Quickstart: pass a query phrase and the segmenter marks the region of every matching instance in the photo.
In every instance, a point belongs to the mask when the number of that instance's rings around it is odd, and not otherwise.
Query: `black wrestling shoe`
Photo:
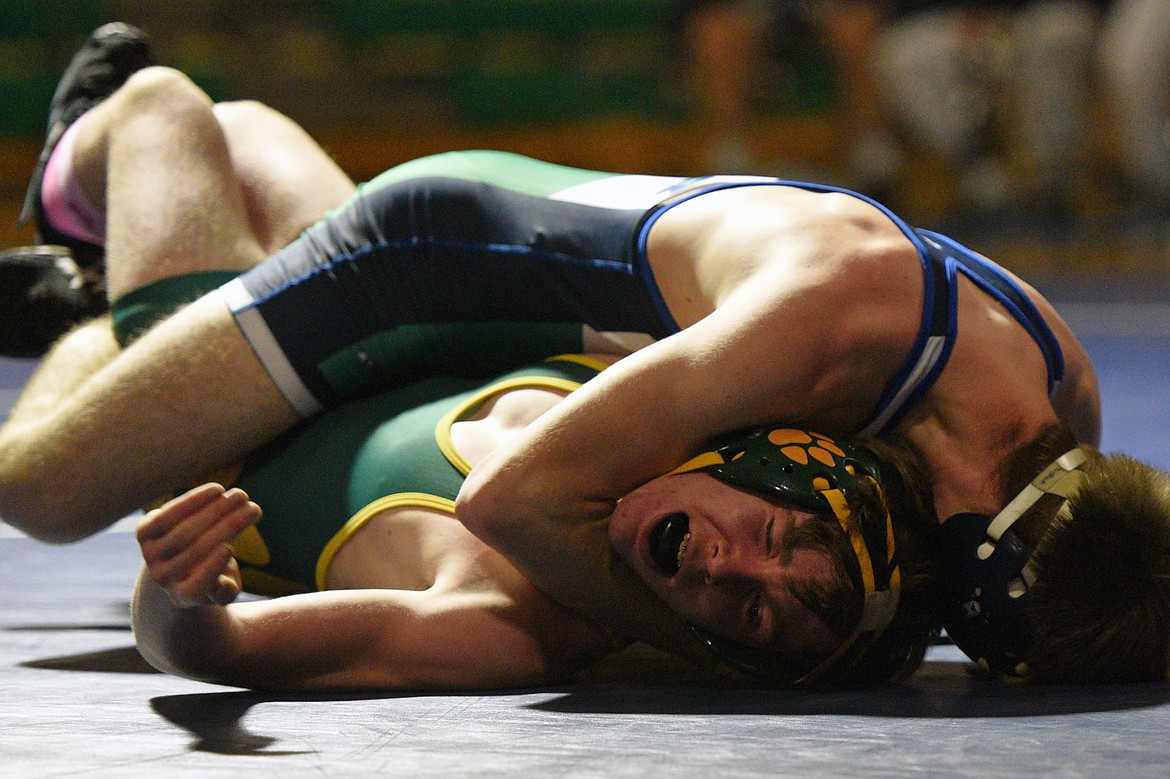
[[[124,23],[116,22],[104,25],[93,32],[88,40],[74,56],[59,82],[51,101],[46,140],[30,181],[18,223],[24,225],[30,218],[36,221],[38,244],[60,245],[71,249],[76,263],[85,270],[100,270],[104,259],[104,248],[61,233],[50,224],[44,212],[41,195],[44,172],[50,156],[64,133],[79,117],[113,93],[135,72],[154,63],[148,37],[142,30]]]
[[[16,248],[0,252],[0,354],[12,357],[35,358],[42,356],[57,340],[75,325],[102,314],[108,309],[104,288],[104,280],[99,273],[95,280],[90,280],[74,261],[69,249],[61,246],[37,245]]]

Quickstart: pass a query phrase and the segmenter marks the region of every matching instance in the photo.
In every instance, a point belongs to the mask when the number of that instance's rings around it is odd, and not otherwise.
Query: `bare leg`
[[[304,130],[288,118],[259,102],[242,101],[215,105],[212,110],[222,132],[253,235],[266,254],[276,251],[353,193],[354,184]],[[91,375],[119,353],[107,316],[83,325],[63,339],[43,360],[39,369],[27,385],[8,419],[23,424],[50,411]],[[104,108],[88,130],[73,168],[82,179],[92,202],[106,204],[106,166],[112,118]],[[127,93],[133,91],[178,92],[165,98],[170,105],[193,104],[195,116],[201,114],[205,103],[186,80],[167,70],[141,77],[125,87],[115,106],[128,104]],[[139,257],[128,251],[110,256],[110,263],[124,279],[144,279],[146,275],[136,270]],[[219,258],[190,253],[185,257],[206,267],[175,268],[184,272],[218,268]],[[179,134],[191,135],[189,128]]]
[[[48,413],[23,424],[12,419],[0,432],[0,517],[33,536],[51,542],[68,542],[89,536],[166,493],[232,461],[291,427],[298,418],[268,378],[223,303],[209,295],[175,314],[104,366]]]
[[[12,422],[28,421],[49,413],[91,375],[111,360],[120,350],[114,338],[110,317],[106,315],[92,320],[78,327],[59,341],[26,384],[18,401],[7,418]]]
[[[140,71],[89,116],[80,134],[73,159],[78,178],[93,203],[109,212],[108,271],[111,300],[148,282],[178,274],[213,269],[244,270],[283,246],[354,192],[354,184],[304,130],[286,117],[254,100],[216,105],[178,71],[155,67]],[[217,203],[218,223],[191,218],[200,213],[197,204]],[[109,201],[145,204],[137,209],[108,208]],[[168,171],[153,180],[137,173],[144,169]],[[172,222],[172,229],[165,237],[153,226]],[[184,190],[182,198],[170,197],[176,187]],[[159,210],[152,213],[145,203],[156,203]]]
[[[149,68],[133,75],[124,87],[95,109],[80,129],[74,159],[82,186],[107,213],[107,283],[111,300],[150,282],[198,269],[216,268],[246,270],[266,255],[252,233],[244,206],[241,187],[235,179],[225,138],[214,116],[211,100],[179,72],[163,68]]]
[[[10,421],[0,432],[0,517],[39,538],[60,543],[88,536],[188,480],[235,459],[291,426],[297,419],[248,347],[223,303],[209,296],[178,313],[77,386],[77,390],[44,415]],[[79,140],[78,154],[92,155],[81,167],[90,176],[81,183],[91,193],[104,193],[109,214],[107,253],[112,257],[110,291],[114,296],[154,280],[199,268],[248,269],[266,255],[252,231],[241,186],[236,180],[224,138],[207,97],[178,72],[157,68],[141,71],[97,110]]]
[[[285,246],[328,211],[339,206],[355,192],[354,183],[301,127],[280,113],[258,102],[242,101],[217,104],[213,110],[224,133],[237,181],[240,185],[253,234],[267,255]]]

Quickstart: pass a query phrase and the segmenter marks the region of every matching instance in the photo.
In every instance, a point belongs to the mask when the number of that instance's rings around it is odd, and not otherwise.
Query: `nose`
[[[755,564],[748,555],[725,544],[714,546],[706,562],[706,580],[712,584],[718,584],[745,580],[754,578],[757,572]]]

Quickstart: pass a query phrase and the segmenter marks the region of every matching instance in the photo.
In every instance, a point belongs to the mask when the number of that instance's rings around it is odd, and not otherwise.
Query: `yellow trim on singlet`
[[[440,419],[435,428],[435,439],[440,450],[446,459],[465,477],[470,471],[472,466],[456,449],[451,438],[451,427],[465,416],[469,415],[489,401],[510,391],[521,389],[537,389],[559,391],[569,394],[581,387],[581,383],[572,380],[553,377],[532,376],[511,378],[486,387],[452,409]]]
[[[561,361],[578,364],[594,370],[599,373],[610,367],[612,363],[582,354],[576,354],[568,353],[553,356],[545,359],[544,362]]]
[[[443,456],[465,477],[470,471],[472,465],[455,449],[450,432],[453,424],[494,398],[516,389],[538,389],[562,392],[569,394],[581,387],[581,382],[557,377],[530,376],[513,378],[498,382],[482,389],[446,413],[435,426],[435,440]],[[315,576],[318,589],[324,590],[328,570],[338,550],[372,517],[382,511],[399,508],[417,508],[435,510],[455,516],[454,500],[419,492],[404,492],[384,497],[370,503],[347,521],[325,546],[318,558]],[[566,354],[547,358],[544,362],[561,361],[579,364],[600,372],[609,366],[606,362],[582,355]]]
[[[383,511],[401,508],[415,508],[438,511],[455,516],[455,503],[450,499],[418,492],[405,492],[386,496],[370,503],[350,518],[325,546],[318,559],[315,577],[318,590],[324,590],[328,571],[334,557],[343,545],[374,516]]]

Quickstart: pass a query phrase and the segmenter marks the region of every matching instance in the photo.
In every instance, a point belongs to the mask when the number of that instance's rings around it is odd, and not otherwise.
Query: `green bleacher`
[[[383,65],[370,75],[390,83],[412,81],[446,93],[453,115],[461,121],[554,120],[627,110],[660,111],[668,107],[661,81],[672,4],[666,0],[396,0],[381,1],[333,0],[330,19],[339,36],[354,54],[355,67],[375,62]],[[402,57],[387,56],[386,52],[404,52]]]
[[[0,136],[40,134],[49,97],[64,65],[84,36],[100,22],[118,18],[137,23],[136,12],[152,21],[157,50],[164,61],[185,69],[216,98],[251,97],[245,78],[233,78],[232,53],[255,44],[255,32],[243,27],[258,20],[276,32],[282,28],[306,30],[330,42],[341,53],[343,77],[365,81],[369,92],[393,103],[395,93],[425,95],[440,116],[459,123],[550,122],[625,114],[677,118],[689,109],[676,53],[671,50],[671,23],[675,3],[667,0],[270,0],[257,10],[219,0],[179,0],[183,14],[171,16],[164,0],[152,4],[95,0],[0,0]],[[831,81],[813,49],[802,65],[768,100],[776,110],[821,108],[830,97]],[[320,93],[330,95],[329,80],[336,72],[322,67]],[[191,57],[191,40],[200,41],[198,56]],[[202,4],[208,8],[205,16],[190,11]],[[295,78],[314,78],[298,68]],[[236,29],[223,23],[229,16]]]
[[[58,0],[52,3],[41,0],[0,0],[0,135],[43,134],[48,102],[62,69],[77,46],[100,21],[100,3],[95,0]]]

